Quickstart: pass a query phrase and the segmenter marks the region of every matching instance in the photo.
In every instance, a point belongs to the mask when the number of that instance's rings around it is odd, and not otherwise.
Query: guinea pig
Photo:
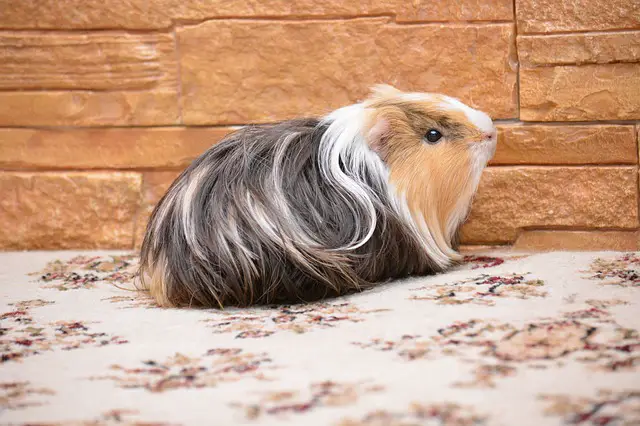
[[[247,126],[231,134],[202,154],[175,180],[152,213],[141,250],[140,277],[142,285],[161,306],[186,306],[215,307],[306,302],[358,291],[391,279],[439,273],[459,260],[456,232],[467,216],[481,173],[496,149],[496,131],[490,116],[442,94],[406,93],[382,84],[363,102],[341,108],[324,117],[295,119],[277,124]]]

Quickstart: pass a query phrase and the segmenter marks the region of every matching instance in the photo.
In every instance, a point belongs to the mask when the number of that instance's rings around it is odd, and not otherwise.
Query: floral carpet
[[[507,252],[465,256],[465,263],[444,274],[384,284],[368,292],[314,304],[252,309],[204,310],[160,309],[142,293],[131,290],[137,262],[136,256],[110,252],[0,253],[0,423],[14,425],[189,425],[333,425],[337,426],[482,425],[640,425],[640,255],[632,253],[551,253],[526,255]]]

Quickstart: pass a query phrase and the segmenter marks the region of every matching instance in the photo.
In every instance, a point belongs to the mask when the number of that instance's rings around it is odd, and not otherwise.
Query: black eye
[[[435,143],[439,141],[442,137],[442,135],[439,131],[434,129],[430,129],[426,134],[425,136],[426,140],[430,143]]]

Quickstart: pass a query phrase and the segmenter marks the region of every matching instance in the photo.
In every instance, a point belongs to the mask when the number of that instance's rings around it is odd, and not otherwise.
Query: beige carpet
[[[366,293],[312,305],[246,310],[159,310],[144,295],[118,288],[130,286],[137,259],[133,256],[110,253],[0,253],[1,350],[0,399],[2,424],[46,424],[109,425],[113,424],[393,425],[640,425],[640,257],[632,253],[553,253],[524,256],[512,254],[467,257],[467,263],[446,274],[391,283]]]

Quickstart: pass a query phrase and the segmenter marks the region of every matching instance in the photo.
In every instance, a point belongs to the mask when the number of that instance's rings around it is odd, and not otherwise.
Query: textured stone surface
[[[174,124],[179,120],[177,67],[174,38],[168,34],[132,34],[120,32],[74,33],[0,32],[0,125],[36,126],[41,125],[145,125]]]
[[[173,36],[169,34],[131,34],[122,32],[64,33],[4,32],[0,33],[0,90],[147,90],[157,88],[175,89],[177,85],[175,43]]]
[[[104,248],[130,248],[133,242],[134,220],[139,204],[141,185],[141,175],[134,173],[24,173],[0,172],[0,249],[5,249]]]
[[[333,109],[359,100],[366,96],[371,85],[383,82],[396,84],[400,89],[444,92],[485,110],[496,118],[514,117],[516,113],[515,90],[516,79],[513,28],[512,24],[472,25],[396,25],[383,18],[336,21],[319,21],[311,22],[227,20],[207,22],[178,29],[183,90],[183,116],[186,124],[269,122],[307,114],[322,114]]]
[[[216,143],[233,129],[227,128],[178,128],[112,129],[0,129],[0,167],[15,169],[30,169],[45,168],[49,169],[132,168],[182,168],[189,164],[192,160]]]
[[[491,164],[637,164],[638,157],[635,131],[632,125],[553,125],[502,125],[498,126],[499,135],[496,153]]]
[[[522,120],[537,121],[576,121],[599,120],[631,120],[640,119],[640,63],[619,63],[603,65],[568,66],[543,67],[520,70],[520,116]]]
[[[462,232],[462,243],[509,243],[515,240],[518,229],[555,226],[559,227],[610,228],[637,228],[638,222],[637,167],[498,167],[488,169],[484,172],[469,220],[464,226]]]
[[[0,126],[95,126],[158,125],[177,124],[179,120],[178,100],[176,90],[159,89],[147,91],[117,91],[113,92],[91,91],[52,91],[0,92]]]
[[[517,250],[547,251],[562,250],[587,251],[616,250],[617,251],[635,251],[639,249],[639,235],[637,231],[577,231],[555,230],[533,230],[529,231],[523,231],[518,237],[513,248]]]
[[[610,30],[615,29],[636,29],[640,27],[640,3],[636,0],[610,0],[606,1],[598,0],[516,0],[516,15],[519,33],[544,32],[577,31]]]
[[[143,241],[147,223],[150,216],[157,202],[160,200],[171,184],[178,176],[181,173],[177,171],[168,171],[164,172],[148,172],[143,174],[143,182],[142,201],[136,221],[135,240],[135,248],[139,248]]]
[[[512,0],[464,0],[460,1],[438,0],[433,1],[379,0],[346,1],[338,0],[252,0],[236,1],[214,0],[155,0],[150,8],[148,0],[67,0],[63,2],[56,0],[0,0],[0,27],[13,29],[24,28],[55,29],[61,28],[94,29],[128,28],[132,29],[167,28],[175,22],[201,21],[212,18],[229,17],[283,17],[287,16],[308,17],[342,17],[360,15],[396,15],[399,21],[509,20],[513,18]]]
[[[464,21],[487,20],[514,20],[513,3],[505,0],[464,0],[460,1],[442,0],[414,0],[410,1],[402,0],[396,0],[397,21]],[[352,2],[356,4],[359,2]]]
[[[605,63],[618,62],[640,62],[640,31],[626,31],[614,33],[603,33],[571,34],[536,36],[521,36],[517,38],[519,60],[522,66],[534,66]]]
[[[249,0],[238,2],[215,0],[65,0],[0,0],[0,127],[26,127],[0,129],[1,222],[10,224],[0,235],[0,247],[127,247],[140,243],[149,213],[181,168],[225,135],[231,127],[195,127],[125,128],[131,126],[234,124],[269,122],[305,115],[319,115],[364,98],[372,84],[387,82],[402,89],[448,93],[497,117],[549,123],[499,125],[500,138],[492,169],[486,172],[469,223],[463,230],[465,243],[515,243],[517,248],[610,248],[624,250],[637,248],[639,232],[600,229],[637,228],[637,167],[571,167],[585,165],[637,165],[640,125],[568,123],[604,120],[640,121],[640,2],[631,0],[516,0],[520,83],[517,92],[515,32],[512,0],[368,0],[347,2],[334,0]],[[18,173],[27,170],[139,170],[145,175],[98,173]],[[131,202],[115,202],[142,190],[142,203],[127,210]],[[129,218],[120,220],[103,213],[126,209]],[[553,167],[510,167],[528,164]],[[25,207],[15,207],[17,196]],[[92,237],[90,226],[99,230]]]

